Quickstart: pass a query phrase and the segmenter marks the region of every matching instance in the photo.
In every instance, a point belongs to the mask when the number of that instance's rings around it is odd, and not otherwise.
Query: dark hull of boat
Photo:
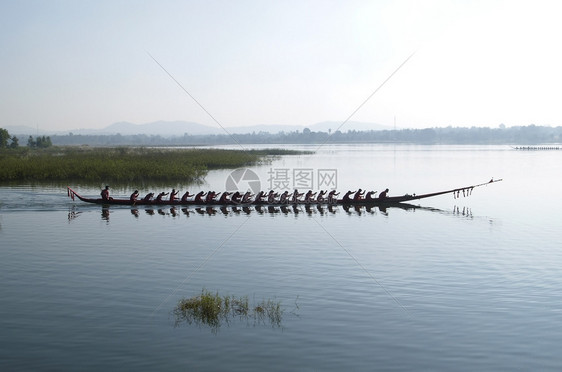
[[[219,201],[205,202],[199,202],[191,200],[186,201],[176,200],[140,200],[132,201],[128,199],[119,199],[115,198],[108,200],[104,200],[100,198],[91,198],[83,197],[67,186],[69,196],[74,200],[75,197],[84,202],[103,205],[145,206],[238,206],[242,206],[261,205],[266,206],[271,205],[275,206],[310,205],[321,205],[326,206],[333,205],[356,206],[390,206],[422,199],[452,193],[463,194],[463,195],[471,193],[473,188],[501,181],[500,179],[476,185],[447,190],[438,192],[416,195],[416,194],[381,198],[356,200],[347,200],[339,199],[333,202],[325,201],[306,201],[300,200],[296,201],[289,201],[285,203],[261,201],[254,201],[247,203],[229,201],[225,203]]]

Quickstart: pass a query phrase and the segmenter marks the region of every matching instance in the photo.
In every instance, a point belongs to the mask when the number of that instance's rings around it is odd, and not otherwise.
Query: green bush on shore
[[[297,152],[286,150],[238,150],[204,149],[131,148],[127,147],[111,148],[67,147],[52,147],[45,149],[36,149],[22,148],[0,151],[0,181],[65,181],[78,180],[86,182],[98,182],[102,180],[109,182],[170,181],[195,181],[205,176],[208,170],[246,166],[259,162],[272,155],[296,154]]]

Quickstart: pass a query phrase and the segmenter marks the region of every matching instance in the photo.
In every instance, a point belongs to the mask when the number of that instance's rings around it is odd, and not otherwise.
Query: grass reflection
[[[269,299],[260,301],[251,306],[247,296],[240,297],[230,296],[222,296],[217,293],[212,293],[204,288],[200,295],[179,300],[177,305],[173,311],[175,318],[175,326],[178,327],[183,323],[194,324],[201,326],[209,327],[213,333],[216,333],[223,324],[228,324],[234,319],[244,320],[255,325],[261,324],[266,325],[270,325],[274,328],[280,328],[284,312],[281,306],[281,302]]]

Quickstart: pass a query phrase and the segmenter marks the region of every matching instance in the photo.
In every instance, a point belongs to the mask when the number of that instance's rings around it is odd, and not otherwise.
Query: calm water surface
[[[560,217],[562,151],[523,152],[500,146],[419,146],[345,145],[323,147],[314,155],[283,157],[251,169],[266,190],[276,172],[311,170],[316,187],[318,170],[335,170],[338,190],[390,188],[390,194],[423,193],[483,183],[494,177],[505,181],[477,189],[468,197],[441,196],[416,202],[418,208],[378,210],[312,210],[267,211],[174,209],[106,208],[70,201],[63,186],[0,186],[0,369],[5,370],[280,370],[559,370],[562,365],[559,347],[562,343],[562,265]],[[207,326],[183,323],[176,327],[172,312],[179,299],[198,295],[204,289],[226,295],[248,296],[250,303],[270,299],[280,302],[284,311],[280,327],[247,319],[232,319],[215,331]],[[203,185],[169,185],[183,190],[223,190],[230,171],[210,172]],[[159,190],[134,185],[113,190],[114,195],[129,195],[137,186],[142,193]],[[99,190],[90,186],[70,185],[87,196],[97,195]]]

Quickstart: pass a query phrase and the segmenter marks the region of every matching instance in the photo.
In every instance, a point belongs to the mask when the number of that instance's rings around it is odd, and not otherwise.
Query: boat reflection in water
[[[319,205],[312,205],[300,206],[296,205],[282,206],[273,205],[267,206],[216,206],[196,207],[190,208],[186,207],[180,208],[175,207],[154,209],[152,208],[144,208],[145,213],[152,216],[156,214],[164,216],[175,217],[196,215],[215,216],[231,216],[256,214],[261,215],[297,215],[301,214],[310,215],[322,215],[335,214],[344,212],[350,215],[375,214],[377,213],[388,214],[387,210],[392,209],[414,210],[420,209],[436,211],[435,209],[406,204],[402,204],[398,206],[385,207],[381,206],[376,207],[372,206],[363,206],[331,205],[327,206]],[[139,217],[139,208],[131,209],[131,214],[137,218]]]
[[[343,214],[351,216],[372,215],[381,214],[385,216],[389,216],[389,211],[393,209],[399,209],[409,211],[414,211],[419,210],[438,213],[446,215],[453,215],[473,218],[471,208],[455,206],[452,211],[401,203],[396,205],[388,206],[334,205],[294,205],[244,206],[215,206],[185,207],[179,208],[174,206],[169,208],[135,207],[130,209],[131,215],[137,219],[142,217],[143,213],[148,216],[159,216],[175,218],[188,217],[196,215],[203,216],[215,216],[230,217],[255,214],[262,215],[292,215],[296,216],[300,215],[319,216]],[[101,209],[101,219],[108,223],[110,218],[110,213],[117,210],[123,210],[123,207],[115,207],[103,206]],[[78,217],[82,212],[78,212],[74,207],[69,210],[68,219],[70,221]]]
[[[208,216],[216,216],[231,217],[235,216],[256,214],[261,215],[292,215],[296,216],[300,215],[319,216],[343,214],[351,216],[372,215],[381,214],[385,216],[389,216],[389,210],[395,209],[399,209],[413,212],[417,210],[439,213],[438,214],[459,216],[473,218],[471,208],[454,206],[452,211],[445,210],[429,207],[401,203],[396,205],[388,206],[332,205],[303,205],[235,206],[217,206],[185,207],[179,208],[174,206],[169,208],[135,207],[130,209],[131,215],[137,219],[142,217],[143,213],[148,216],[155,216],[157,215],[165,217],[178,218],[185,216],[189,217],[193,215]],[[109,224],[110,217],[110,213],[116,210],[123,210],[123,207],[115,207],[103,206],[101,209],[101,219]],[[69,209],[68,218],[69,222],[75,219],[83,212],[76,210],[75,206]]]

